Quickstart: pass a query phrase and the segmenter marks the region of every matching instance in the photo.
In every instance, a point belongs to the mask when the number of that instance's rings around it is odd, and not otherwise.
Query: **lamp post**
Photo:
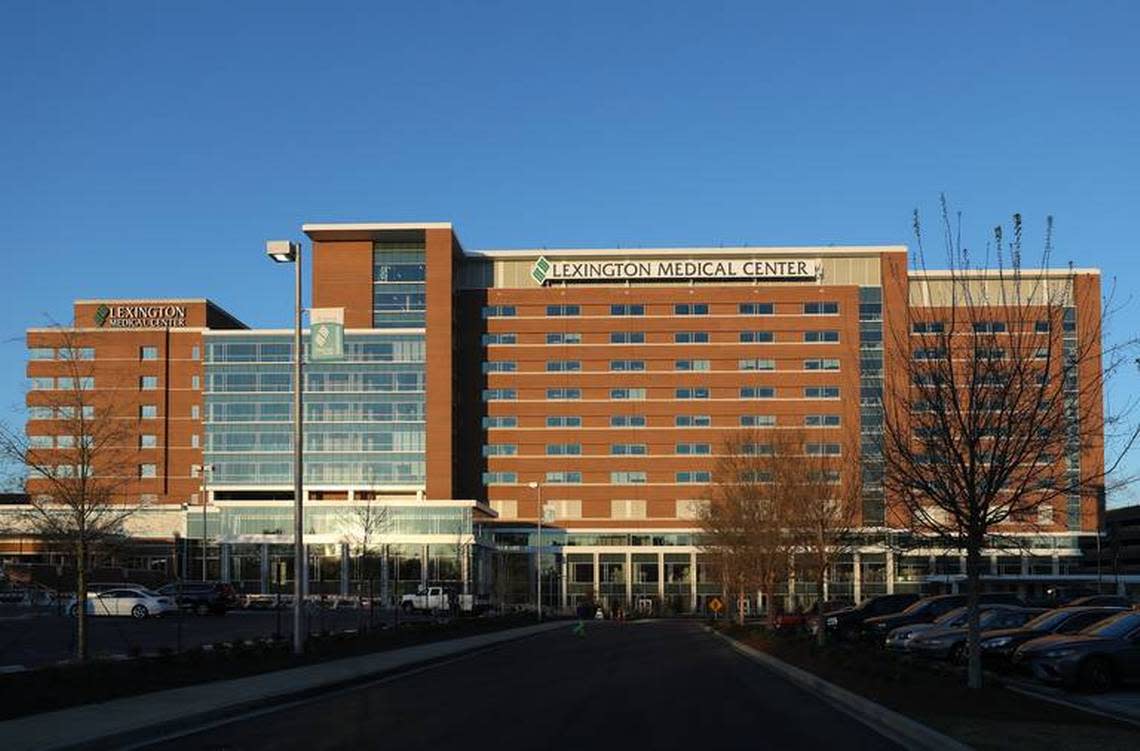
[[[537,494],[537,535],[536,570],[537,595],[536,599],[537,607],[537,620],[541,623],[542,617],[542,567],[541,563],[542,547],[542,526],[543,520],[542,483],[533,481],[527,484],[531,488],[536,490]]]
[[[305,563],[303,503],[303,434],[302,393],[303,389],[302,372],[302,269],[301,244],[289,241],[271,241],[266,244],[267,255],[276,263],[291,263],[295,265],[295,311],[293,388],[294,490],[294,590],[293,613],[293,652],[297,655],[303,654],[302,619]]]
[[[201,544],[202,564],[202,573],[201,577],[203,582],[207,580],[207,542],[208,538],[207,529],[207,512],[208,498],[207,473],[212,473],[214,467],[211,463],[206,465],[193,465],[193,470],[199,474],[200,481],[200,491],[202,500],[201,504],[202,512],[202,540]]]

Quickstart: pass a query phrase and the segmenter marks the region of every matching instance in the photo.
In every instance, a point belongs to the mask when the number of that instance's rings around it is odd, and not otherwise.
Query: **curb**
[[[1045,701],[1116,722],[1126,724],[1140,728],[1140,716],[1116,714],[1111,712],[1077,700],[1049,694],[1034,689],[1036,688],[1021,686],[1007,682],[1004,688],[1029,697]]]
[[[829,682],[807,671],[789,664],[705,626],[711,634],[727,643],[732,648],[794,684],[824,699],[837,708],[891,740],[909,749],[936,751],[971,751],[971,747],[912,719]]]
[[[0,738],[4,738],[4,748],[13,751],[47,751],[57,749],[117,749],[159,736],[188,734],[207,724],[238,717],[249,712],[289,702],[305,700],[366,684],[501,646],[507,643],[564,627],[565,621],[551,621],[543,624],[507,629],[486,634],[428,643],[407,649],[424,649],[428,653],[401,661],[396,649],[221,681],[196,684],[92,704],[86,704],[0,722]],[[220,698],[227,688],[266,682],[268,676],[270,688],[258,695],[236,701]],[[288,679],[321,666],[332,667],[331,675],[311,679],[304,685],[286,686]],[[370,656],[387,663],[356,671],[340,669],[347,664]],[[117,716],[129,719],[101,729],[83,720],[84,715],[104,718]],[[151,720],[144,719],[137,704],[150,702],[158,711]],[[184,698],[195,695],[198,699],[185,702]]]

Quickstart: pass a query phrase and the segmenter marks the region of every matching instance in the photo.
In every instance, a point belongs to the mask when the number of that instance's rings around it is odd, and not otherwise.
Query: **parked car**
[[[416,611],[431,612],[451,610],[453,605],[461,612],[473,612],[477,610],[477,606],[474,596],[469,594],[454,594],[441,587],[434,586],[425,588],[421,586],[415,594],[405,594],[400,600],[401,609],[409,613]]]
[[[209,614],[221,615],[238,604],[237,594],[232,585],[224,582],[201,581],[170,583],[158,589],[159,594],[175,599],[181,609],[195,612],[202,615]]]
[[[912,593],[875,596],[864,600],[858,606],[842,608],[826,615],[824,620],[825,628],[830,632],[842,638],[857,633],[862,623],[869,618],[900,612],[918,600],[920,595]]]
[[[994,667],[1008,667],[1009,660],[1015,650],[1024,643],[1051,634],[1070,634],[1078,632],[1123,610],[1118,607],[1065,607],[1047,611],[1026,622],[1022,626],[1013,628],[997,628],[984,631],[981,635],[980,645],[983,661]]]
[[[1121,683],[1140,683],[1140,611],[1129,610],[1120,612],[1075,634],[1065,635],[1053,634],[1026,642],[1014,652],[1012,659],[1014,666],[1028,670],[1038,680],[1094,692],[1106,691]]]
[[[885,640],[885,645],[888,650],[901,652],[906,650],[909,643],[915,637],[932,629],[943,628],[951,628],[966,624],[968,617],[968,609],[963,606],[950,611],[940,616],[930,623],[917,623],[900,626],[890,631]]]
[[[100,592],[88,592],[85,611],[89,616],[129,616],[139,620],[152,616],[157,616],[178,610],[173,598],[165,597],[155,592],[140,587],[111,589]],[[67,611],[74,616],[78,610],[78,603],[74,600]]]
[[[867,619],[863,622],[861,630],[863,637],[883,645],[887,636],[893,629],[901,626],[931,622],[940,616],[954,609],[967,605],[968,596],[964,594],[949,594],[928,597],[918,600],[901,612]],[[981,593],[978,600],[982,604],[1002,604],[1024,606],[1023,602],[1013,593]]]
[[[1134,607],[1131,599],[1121,595],[1100,594],[1077,598],[1066,606],[1108,606],[1126,608]]]
[[[941,626],[916,635],[908,644],[908,652],[926,658],[949,660],[956,663],[963,663],[967,655],[968,622],[963,622],[950,626]],[[1043,610],[996,604],[988,604],[979,616],[979,630],[1017,627],[1043,612]]]
[[[817,613],[820,608],[818,601],[805,610],[800,609],[792,611],[787,611],[779,613],[775,616],[774,625],[776,629],[788,630],[811,627],[813,634],[815,630],[815,625],[818,618]],[[852,603],[848,600],[830,600],[822,603],[822,610],[825,616],[830,613],[850,607]]]

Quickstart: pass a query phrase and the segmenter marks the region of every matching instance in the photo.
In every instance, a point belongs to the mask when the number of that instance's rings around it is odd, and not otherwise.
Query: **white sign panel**
[[[699,259],[549,260],[541,256],[532,267],[531,274],[537,283],[644,280],[739,279],[812,280],[819,278],[822,263],[818,260],[769,258]]]

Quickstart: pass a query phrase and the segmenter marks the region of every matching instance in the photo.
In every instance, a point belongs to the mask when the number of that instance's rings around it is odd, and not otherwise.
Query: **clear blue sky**
[[[254,326],[287,323],[290,279],[263,259],[264,239],[297,236],[304,220],[452,220],[467,247],[720,244],[910,243],[910,211],[917,206],[933,218],[940,190],[965,212],[968,239],[980,247],[990,226],[1020,210],[1038,243],[1045,214],[1057,215],[1057,261],[1099,266],[1129,296],[1140,290],[1133,235],[1140,212],[1140,4],[1133,2],[590,3],[50,2],[11,0],[0,5],[0,250],[5,273],[0,304],[0,406],[23,401],[23,328],[68,318],[74,297],[209,296]]]

